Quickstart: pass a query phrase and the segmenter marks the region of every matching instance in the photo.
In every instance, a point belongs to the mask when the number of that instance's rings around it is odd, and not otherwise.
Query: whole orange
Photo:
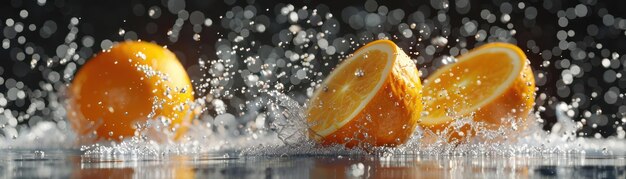
[[[68,90],[67,111],[68,120],[79,135],[94,135],[95,139],[102,139],[119,141],[125,137],[134,136],[138,125],[144,123],[150,119],[159,119],[177,138],[187,130],[184,124],[192,120],[189,105],[193,100],[192,87],[188,76],[184,68],[174,54],[166,48],[152,43],[137,41],[129,41],[116,44],[109,50],[103,51],[95,56],[79,69]]]

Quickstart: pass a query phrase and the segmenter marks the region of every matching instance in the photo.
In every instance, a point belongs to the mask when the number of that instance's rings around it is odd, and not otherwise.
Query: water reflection
[[[279,157],[275,156],[237,157],[230,157],[219,154],[206,154],[191,156],[179,156],[175,155],[155,157],[121,156],[86,156],[77,151],[45,151],[45,156],[35,155],[34,151],[10,150],[12,151],[0,151],[0,178],[68,178],[220,178],[224,177],[303,178],[445,178],[484,178],[507,177],[523,178],[532,177],[552,177],[619,178],[626,177],[626,159],[622,156],[587,155],[521,156],[430,156],[408,155],[370,156],[297,156]]]

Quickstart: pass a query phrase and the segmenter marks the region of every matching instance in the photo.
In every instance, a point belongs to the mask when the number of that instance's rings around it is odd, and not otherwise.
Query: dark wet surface
[[[250,156],[233,157],[219,154],[179,155],[169,155],[157,157],[119,156],[91,156],[81,155],[81,151],[68,151],[50,150],[44,151],[22,150],[3,150],[0,155],[0,178],[163,178],[316,178],[350,178],[357,177],[380,178],[492,178],[509,177],[513,178],[542,177],[574,178],[626,178],[626,160],[624,156],[607,156],[603,155],[593,156],[571,155],[536,156],[433,156],[409,155],[369,156],[365,155],[349,156]]]

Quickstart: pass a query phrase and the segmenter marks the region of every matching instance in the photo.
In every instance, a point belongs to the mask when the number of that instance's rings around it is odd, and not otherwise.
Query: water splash
[[[453,7],[446,1],[420,6],[416,12],[393,9],[375,1],[365,1],[364,8],[348,6],[340,12],[334,12],[325,4],[297,7],[290,4],[279,4],[273,9],[263,9],[256,5],[234,6],[218,18],[206,16],[200,11],[188,12],[183,8],[154,6],[147,8],[145,19],[174,18],[163,35],[173,44],[184,38],[203,43],[208,35],[202,34],[203,30],[220,26],[225,30],[215,35],[219,37],[214,44],[214,57],[200,55],[192,71],[197,99],[194,104],[199,106],[196,118],[189,126],[189,131],[182,141],[174,141],[168,133],[158,132],[168,121],[155,120],[139,126],[140,134],[120,143],[100,142],[96,144],[82,146],[68,127],[63,106],[63,93],[78,68],[97,51],[110,49],[116,39],[97,39],[90,35],[79,33],[78,25],[85,22],[79,17],[68,18],[67,31],[62,31],[62,23],[49,20],[39,24],[27,24],[28,10],[19,13],[21,18],[5,18],[2,48],[11,52],[11,60],[18,62],[28,61],[26,65],[15,65],[13,73],[31,70],[40,72],[43,80],[35,85],[27,85],[18,78],[7,77],[4,67],[0,68],[0,84],[6,90],[0,93],[0,147],[7,148],[80,148],[87,154],[100,155],[130,154],[135,155],[194,154],[208,152],[240,151],[244,155],[295,155],[300,154],[341,155],[372,153],[397,154],[458,155],[577,154],[595,152],[602,154],[623,153],[624,123],[621,86],[624,55],[595,38],[602,28],[617,32],[626,28],[624,19],[615,18],[606,8],[595,8],[590,4],[580,4],[554,11],[555,22],[559,27],[554,34],[559,43],[553,47],[544,47],[536,40],[524,38],[542,31],[535,28],[538,14],[547,9],[522,2],[518,3],[503,2],[495,4],[493,8],[478,9],[474,16],[465,16],[472,8],[467,1],[456,1]],[[470,49],[486,42],[501,41],[521,44],[529,57],[542,60],[539,68],[535,68],[538,87],[543,88],[556,84],[556,92],[540,91],[537,99],[539,114],[554,112],[557,121],[548,133],[535,124],[521,131],[516,128],[525,124],[513,124],[494,131],[482,131],[479,124],[467,118],[460,118],[451,125],[451,130],[438,133],[419,128],[408,143],[396,148],[375,148],[370,151],[344,149],[341,145],[326,147],[318,146],[309,139],[304,113],[306,100],[335,66],[357,48],[375,39],[392,39],[410,55],[424,78],[441,66],[457,62],[453,57],[466,53]],[[48,55],[39,44],[27,42],[27,29],[38,34],[32,38],[46,39],[52,36],[61,36],[64,40]],[[445,141],[448,135],[458,132],[458,128],[471,123],[482,139],[470,139],[461,143]],[[585,18],[595,18],[596,14],[603,24],[585,24],[587,33],[575,31],[569,28]],[[582,138],[578,136],[603,137],[597,127],[616,125],[616,136],[608,139]],[[114,34],[125,40],[138,40],[138,30],[120,27]],[[589,102],[598,99],[614,109],[595,107]],[[524,137],[503,139],[497,138],[514,132]],[[147,32],[160,32],[155,24],[146,24]],[[533,113],[531,122],[542,123],[548,122]],[[184,34],[186,25],[192,25],[193,34]],[[434,143],[425,143],[425,137],[437,137]],[[495,143],[481,142],[481,140],[501,140]],[[515,30],[528,27],[530,32]],[[609,89],[601,89],[601,84],[607,84]],[[356,70],[355,76],[365,75]],[[556,68],[560,73],[552,73]],[[554,82],[547,79],[559,79]]]

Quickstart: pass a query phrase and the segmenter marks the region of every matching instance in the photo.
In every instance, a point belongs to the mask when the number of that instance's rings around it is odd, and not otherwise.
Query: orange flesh
[[[379,50],[375,50],[361,55],[348,64],[336,69],[336,74],[334,74],[337,78],[328,79],[326,83],[322,84],[321,90],[316,97],[310,102],[312,111],[309,115],[309,122],[314,125],[310,128],[316,131],[322,131],[333,126],[335,129],[341,127],[345,120],[349,120],[349,118],[354,112],[358,113],[363,109],[358,109],[362,103],[367,103],[367,94],[374,90],[378,81],[382,78],[381,74],[387,63],[387,54]],[[367,60],[366,57],[375,60]],[[362,75],[358,74],[362,72]]]
[[[485,53],[474,56],[475,60],[467,61],[462,61],[454,64],[454,67],[441,72],[439,76],[431,81],[428,81],[429,89],[424,91],[424,96],[430,96],[434,98],[428,101],[429,104],[433,104],[429,113],[429,117],[436,119],[447,115],[445,114],[464,114],[468,112],[490,96],[497,92],[499,86],[503,85],[509,77],[514,67],[513,61],[504,53]],[[435,119],[427,122],[437,122]]]
[[[535,101],[534,95],[535,83],[533,74],[525,54],[515,45],[495,42],[474,49],[458,58],[458,62],[443,67],[428,77],[424,85],[424,100],[426,115],[420,119],[420,126],[431,130],[437,134],[446,134],[450,136],[439,136],[450,139],[460,139],[474,134],[478,130],[486,129],[491,130],[497,130],[503,127],[510,129],[514,123],[518,131],[527,127],[530,120],[526,120],[532,109]],[[451,122],[470,116],[474,122],[480,122],[484,128],[474,129],[469,125],[450,127]]]

